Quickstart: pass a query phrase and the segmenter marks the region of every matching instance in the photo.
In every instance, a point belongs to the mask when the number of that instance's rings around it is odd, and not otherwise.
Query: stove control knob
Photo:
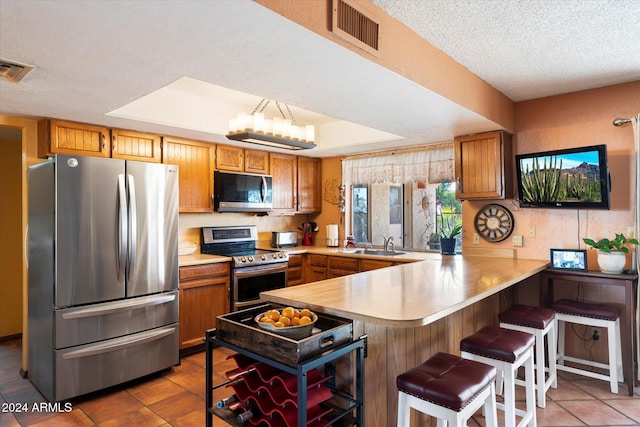
[[[266,255],[262,254],[260,258],[262,259],[260,260],[264,260],[262,261],[266,260]]]
[[[242,256],[240,259],[240,261],[244,263],[245,262],[247,261],[246,257]]]
[[[275,259],[279,256],[278,255],[277,253],[273,253],[272,256],[273,259]]]
[[[278,252],[278,257],[280,258],[284,258],[284,253],[280,252],[279,254]]]
[[[250,256],[247,258],[249,262],[253,262],[254,260],[255,259],[251,256]]]

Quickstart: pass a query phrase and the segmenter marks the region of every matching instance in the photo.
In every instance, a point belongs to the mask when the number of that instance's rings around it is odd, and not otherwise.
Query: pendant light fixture
[[[241,113],[235,118],[229,120],[229,131],[226,136],[228,139],[293,150],[311,149],[316,147],[315,142],[315,129],[314,125],[298,126],[289,107],[285,104],[289,119],[284,113],[279,103],[274,101],[282,116],[271,119],[266,119],[263,112],[271,100],[262,99],[251,114]]]

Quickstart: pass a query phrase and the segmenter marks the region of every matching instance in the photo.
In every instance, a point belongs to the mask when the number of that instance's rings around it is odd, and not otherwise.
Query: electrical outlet
[[[522,247],[523,245],[523,236],[521,235],[514,235],[512,238],[512,242],[514,247]]]
[[[632,225],[630,225],[629,227],[628,225],[627,236],[625,237],[630,238],[634,238],[635,236],[634,229],[636,228]]]
[[[599,341],[600,339],[600,329],[598,328],[592,328],[592,335],[591,339],[594,341]]]
[[[475,245],[479,245],[480,243],[480,237],[478,233],[474,233],[473,236],[473,244]]]
[[[528,228],[528,237],[532,238],[535,237],[536,233],[536,226],[534,225],[529,225]]]

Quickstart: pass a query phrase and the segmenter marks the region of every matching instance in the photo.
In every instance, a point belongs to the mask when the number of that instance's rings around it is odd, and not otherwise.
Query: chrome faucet
[[[384,251],[387,252],[392,251],[390,252],[395,252],[395,244],[393,241],[393,236],[388,237],[383,236],[384,241],[383,248],[384,246]]]

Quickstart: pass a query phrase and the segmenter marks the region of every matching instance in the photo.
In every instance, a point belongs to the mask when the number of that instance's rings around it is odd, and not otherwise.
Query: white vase
[[[624,252],[608,252],[598,251],[597,261],[601,272],[606,273],[614,274],[618,274],[622,272],[626,263],[626,258]]]

